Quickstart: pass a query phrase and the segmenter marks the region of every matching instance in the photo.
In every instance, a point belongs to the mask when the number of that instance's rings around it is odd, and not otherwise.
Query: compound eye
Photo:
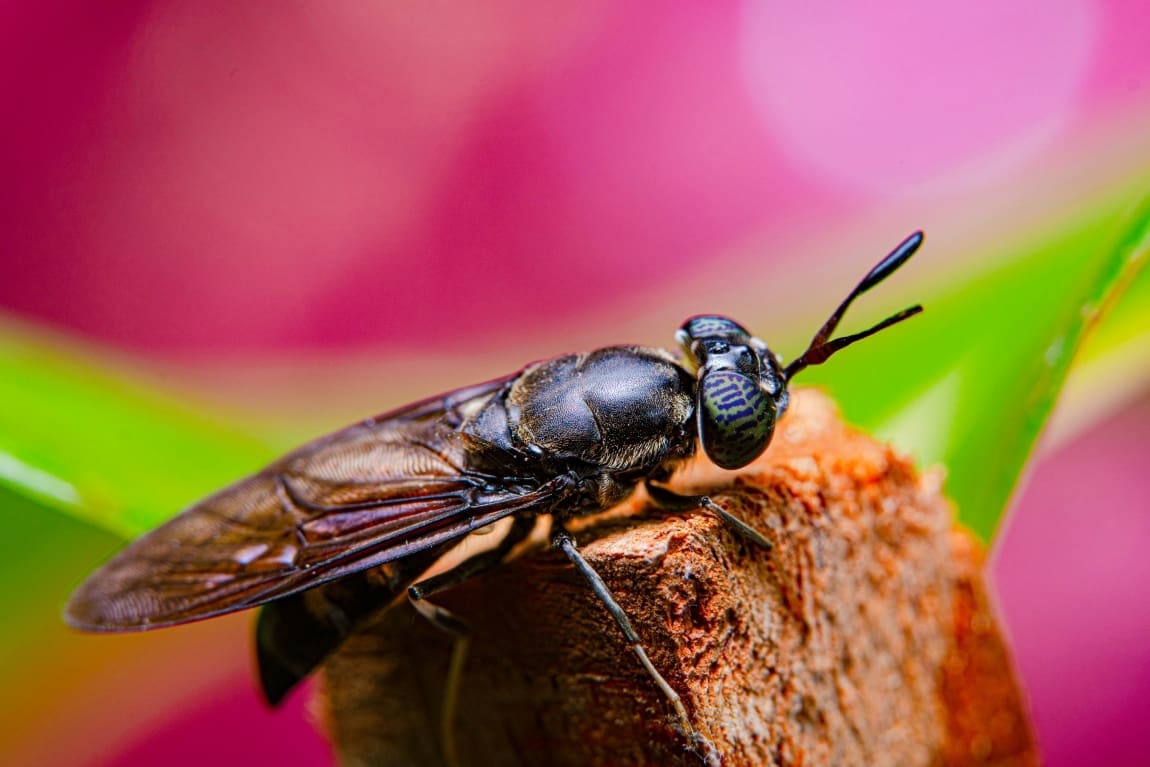
[[[699,436],[706,454],[715,464],[725,469],[736,469],[748,465],[764,451],[771,440],[776,418],[776,402],[758,384],[756,380],[733,370],[718,370],[705,373],[699,382],[697,401]]]
[[[748,337],[749,333],[740,325],[729,318],[719,315],[697,315],[690,318],[681,326],[680,331],[684,333],[693,339],[701,339],[707,337]]]

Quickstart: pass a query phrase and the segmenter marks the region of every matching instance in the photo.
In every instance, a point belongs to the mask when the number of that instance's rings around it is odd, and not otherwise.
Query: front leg
[[[596,595],[612,616],[644,668],[673,707],[683,730],[693,748],[697,749],[708,767],[720,767],[721,759],[713,744],[704,736],[695,730],[682,699],[653,665],[639,637],[625,612],[601,577],[578,551],[575,543],[568,531],[556,521],[552,531],[552,545],[562,551],[588,583]]]
[[[664,487],[645,481],[645,488],[653,503],[661,509],[671,511],[689,511],[704,509],[715,514],[738,534],[769,551],[774,546],[763,534],[721,507],[706,496],[680,495]]]

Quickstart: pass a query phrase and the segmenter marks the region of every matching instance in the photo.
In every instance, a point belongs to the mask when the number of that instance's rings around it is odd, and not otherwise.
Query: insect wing
[[[207,498],[129,546],[81,585],[66,608],[65,617],[75,627],[97,631],[137,630],[187,622],[258,605],[351,573],[434,547],[512,513],[552,500],[553,485],[515,491],[464,472],[466,449],[457,430],[466,414],[500,390],[507,378],[446,394],[366,421],[299,448],[262,471]]]

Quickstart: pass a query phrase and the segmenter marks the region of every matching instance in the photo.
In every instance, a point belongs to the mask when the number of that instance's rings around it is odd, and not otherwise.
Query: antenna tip
[[[920,230],[916,230],[904,239],[904,240],[897,250],[902,251],[909,251],[913,253],[916,250],[923,244],[925,237],[924,231]]]

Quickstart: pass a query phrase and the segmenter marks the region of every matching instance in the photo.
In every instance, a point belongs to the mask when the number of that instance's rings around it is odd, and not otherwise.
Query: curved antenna
[[[831,315],[816,334],[805,351],[784,369],[784,378],[788,381],[806,367],[821,364],[838,351],[889,326],[922,312],[922,305],[916,305],[903,310],[862,332],[829,340],[851,303],[859,296],[886,279],[907,261],[923,245],[924,233],[916,230],[869,271]]]

